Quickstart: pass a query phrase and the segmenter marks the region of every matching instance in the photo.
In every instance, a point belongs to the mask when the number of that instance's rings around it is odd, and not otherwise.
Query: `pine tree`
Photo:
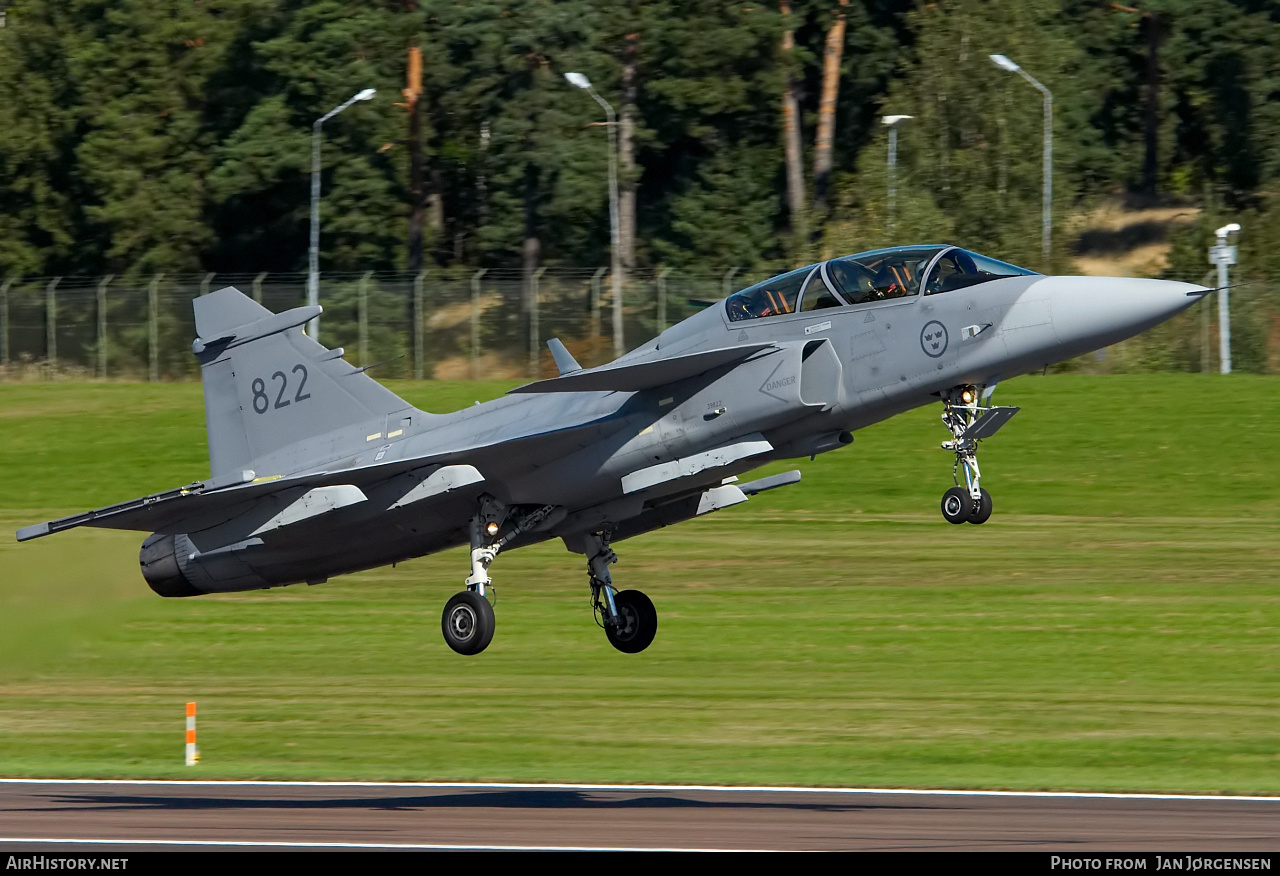
[[[206,179],[212,167],[214,139],[205,120],[221,109],[209,99],[210,82],[223,73],[241,14],[252,5],[244,0],[218,0],[176,7],[161,0],[75,0],[75,26],[66,37],[69,69],[80,90],[79,124],[83,132],[76,154],[76,170],[88,194],[85,212],[92,229],[99,234],[104,251],[102,269],[116,272],[197,271],[213,236],[206,219]]]
[[[5,25],[0,31],[0,92],[7,96],[0,103],[0,277],[28,274],[55,274],[95,266],[81,247],[84,235],[81,199],[74,172],[74,150],[77,140],[78,85],[67,66],[65,37],[72,17],[64,4],[42,0],[28,0],[18,8],[7,10]]]
[[[843,181],[841,197],[853,214],[834,237],[859,244],[928,240],[940,231],[949,230],[954,243],[986,251],[1000,258],[1047,270],[1040,253],[1043,121],[1042,96],[1020,77],[995,67],[988,55],[1006,54],[1054,92],[1054,211],[1059,218],[1076,197],[1077,185],[1068,170],[1074,166],[1079,122],[1069,83],[1081,60],[1066,30],[1057,24],[1056,0],[952,0],[920,9],[908,18],[916,33],[915,47],[902,76],[891,88],[885,106],[915,118],[903,124],[899,143],[897,188],[899,213],[893,242],[884,237],[885,159],[884,133],[878,133],[875,148],[863,151],[858,178]],[[1061,233],[1054,236],[1055,251],[1066,252]]]
[[[337,0],[276,0],[254,20],[255,37],[243,51],[244,73],[258,85],[258,96],[219,148],[212,180],[218,229],[222,239],[215,256],[218,270],[249,270],[244,254],[252,253],[277,270],[301,270],[306,264],[309,200],[310,147],[313,123],[364,88],[377,88],[376,100],[352,105],[322,126],[321,252],[324,271],[403,268],[406,262],[405,225],[391,219],[407,221],[408,153],[387,147],[403,140],[404,113],[394,106],[404,82],[404,52],[423,30],[424,15],[414,4],[389,0],[353,5]]]

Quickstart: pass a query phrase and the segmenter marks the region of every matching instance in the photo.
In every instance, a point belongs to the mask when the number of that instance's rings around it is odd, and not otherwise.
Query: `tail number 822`
[[[278,384],[274,404],[268,394],[267,383],[262,377],[253,379],[251,386],[253,411],[258,414],[264,414],[270,409],[278,409],[286,407],[295,402],[301,402],[311,398],[310,393],[304,392],[308,374],[306,367],[300,363],[291,368],[291,373],[298,376],[297,386],[291,400],[285,397],[291,380],[283,371],[276,371],[271,376],[271,381]]]

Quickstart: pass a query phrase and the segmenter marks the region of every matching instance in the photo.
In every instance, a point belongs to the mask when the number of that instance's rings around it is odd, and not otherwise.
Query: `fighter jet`
[[[1141,279],[1046,276],[951,245],[921,245],[876,250],[833,259],[785,273],[730,295],[605,366],[583,369],[557,339],[548,343],[560,376],[525,384],[502,398],[449,414],[419,411],[303,332],[303,325],[321,312],[312,305],[274,314],[230,286],[194,300],[197,336],[192,349],[202,368],[211,477],[186,486],[18,530],[19,542],[85,525],[142,531],[141,574],[156,593],[172,598],[310,583],[463,545],[469,546],[469,576],[442,611],[446,644],[463,655],[487,648],[496,627],[491,597],[493,562],[505,550],[555,538],[585,557],[594,614],[614,648],[639,653],[653,642],[658,620],[652,601],[637,589],[616,590],[610,568],[621,540],[741,503],[758,493],[799,482],[799,470],[743,482],[737,476],[776,460],[816,456],[851,444],[855,430],[922,405],[940,404],[956,484],[942,495],[941,514],[952,524],[983,524],[992,514],[992,498],[982,486],[976,448],[1019,410],[989,404],[998,382],[1120,341],[1166,320],[1212,291],[1192,284]]]

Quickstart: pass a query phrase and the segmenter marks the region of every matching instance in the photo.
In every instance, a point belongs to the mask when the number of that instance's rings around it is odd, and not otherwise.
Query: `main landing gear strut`
[[[446,643],[458,653],[468,655],[480,653],[490,644],[495,628],[495,618],[488,591],[494,590],[488,570],[498,553],[522,534],[537,527],[555,511],[555,506],[547,505],[526,513],[514,513],[491,496],[485,495],[480,498],[480,510],[470,521],[471,561],[471,574],[465,581],[466,590],[458,593],[447,602],[442,615],[442,630]],[[510,526],[505,535],[498,535],[509,522]]]
[[[489,597],[493,587],[489,569],[498,553],[522,534],[537,528],[556,512],[556,506],[542,506],[530,511],[521,511],[505,506],[490,495],[480,497],[479,512],[471,519],[471,573],[465,583],[467,589],[454,595],[445,605],[441,623],[444,640],[456,652],[467,655],[480,653],[490,644],[495,628],[494,612]],[[635,590],[620,591],[614,590],[609,567],[619,559],[609,545],[610,532],[603,531],[581,535],[583,549],[587,556],[592,605],[599,625],[603,627],[610,644],[623,653],[637,653],[647,648],[654,638],[657,627],[657,615],[652,603],[645,594]]]
[[[977,459],[977,445],[984,438],[990,437],[1018,411],[1018,407],[984,407],[980,402],[989,396],[995,385],[983,392],[983,387],[968,385],[952,389],[943,396],[942,420],[953,436],[952,440],[941,443],[942,449],[954,451],[953,481],[957,484],[943,494],[940,508],[945,519],[952,524],[983,524],[990,518],[993,506],[990,494],[980,486],[981,475]],[[965,483],[961,486],[959,474],[963,470]]]
[[[645,594],[637,590],[616,591],[613,586],[609,566],[619,559],[609,545],[610,532],[602,531],[584,536],[593,610],[598,624],[603,628],[610,643],[618,650],[625,653],[638,653],[647,648],[653,640],[657,630],[657,614],[652,602]]]

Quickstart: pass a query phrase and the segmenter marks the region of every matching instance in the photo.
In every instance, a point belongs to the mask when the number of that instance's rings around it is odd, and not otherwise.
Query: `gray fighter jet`
[[[470,576],[442,612],[443,638],[459,654],[484,651],[494,633],[490,570],[500,551],[553,538],[585,557],[597,620],[616,649],[633,654],[649,646],[658,627],[654,605],[640,590],[615,590],[610,572],[619,540],[747,501],[751,495],[800,481],[799,470],[741,483],[736,476],[775,460],[813,456],[848,445],[859,428],[925,404],[940,403],[956,484],[942,496],[942,514],[952,524],[982,524],[992,514],[992,498],[981,486],[976,449],[1019,409],[988,405],[997,382],[1134,336],[1198,302],[1208,288],[1158,280],[1045,276],[953,246],[931,245],[874,250],[791,271],[733,294],[608,365],[583,370],[557,339],[548,343],[560,376],[523,385],[503,398],[443,416],[416,409],[304,333],[302,326],[321,310],[306,306],[275,315],[230,286],[194,300],[198,336],[192,348],[202,367],[211,477],[180,488],[22,529],[20,541],[85,525],[151,532],[140,548],[141,573],[156,593],[172,597],[262,589],[329,578],[462,545],[470,547]]]

